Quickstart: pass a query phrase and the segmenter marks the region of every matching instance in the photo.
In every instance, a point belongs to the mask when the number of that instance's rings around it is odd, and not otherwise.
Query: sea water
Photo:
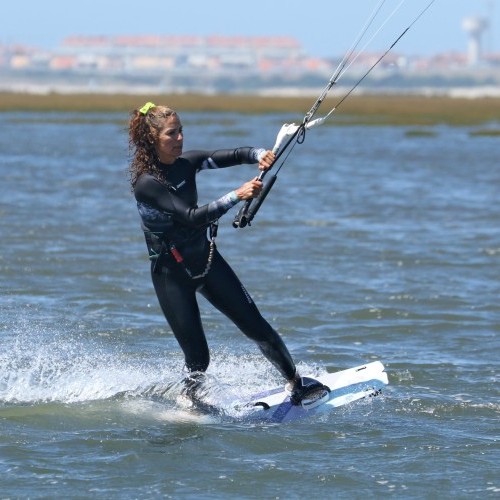
[[[220,415],[206,415],[193,412],[178,399],[184,359],[159,309],[150,280],[146,250],[127,176],[129,157],[125,114],[55,114],[3,113],[0,133],[1,227],[0,282],[0,498],[359,498],[392,496],[398,498],[491,498],[500,496],[499,396],[500,268],[500,143],[498,137],[476,136],[474,127],[407,127],[323,126],[308,132],[304,143],[295,147],[280,172],[277,182],[250,228],[232,229],[234,209],[220,220],[218,247],[246,286],[266,318],[280,332],[303,373],[339,370],[379,359],[386,365],[390,383],[382,395],[300,422],[284,425],[249,423],[226,402],[281,383],[279,375],[239,331],[200,297],[200,307],[213,359],[208,374]],[[186,149],[273,145],[280,124],[301,118],[289,115],[187,114],[182,114]],[[256,167],[247,165],[199,174],[200,205],[221,196],[257,174]]]

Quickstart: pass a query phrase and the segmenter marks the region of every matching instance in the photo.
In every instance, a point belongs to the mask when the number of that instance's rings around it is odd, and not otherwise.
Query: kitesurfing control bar
[[[243,206],[238,212],[235,217],[232,224],[234,228],[242,228],[251,225],[252,221],[277,179],[277,175],[283,164],[282,163],[268,182],[264,186],[261,192],[257,198],[247,200]],[[269,169],[261,172],[257,179],[263,181],[266,174],[277,162],[288,148],[291,143],[299,137],[302,137],[301,141],[303,141],[305,126],[303,122],[291,135],[283,147],[275,146],[272,151],[276,153],[275,158]]]

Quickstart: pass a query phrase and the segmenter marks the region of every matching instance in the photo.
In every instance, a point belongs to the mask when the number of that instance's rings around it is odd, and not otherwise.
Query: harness
[[[216,246],[215,241],[217,236],[218,224],[218,219],[210,224],[209,229],[210,242],[209,245],[209,253],[205,267],[203,271],[196,275],[189,269],[181,253],[174,243],[167,236],[166,232],[159,232],[144,230],[145,237],[149,255],[149,260],[154,262],[153,269],[153,273],[161,273],[165,256],[169,254],[173,257],[174,261],[183,268],[187,275],[192,279],[199,279],[205,277],[209,272],[211,267]],[[155,251],[155,246],[157,249],[159,245],[159,251]]]

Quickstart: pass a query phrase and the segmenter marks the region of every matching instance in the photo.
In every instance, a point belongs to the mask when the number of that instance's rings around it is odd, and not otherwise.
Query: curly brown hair
[[[149,108],[145,114],[138,109],[132,110],[129,125],[129,151],[132,158],[129,166],[130,182],[133,189],[140,175],[144,173],[149,173],[160,179],[162,178],[162,173],[159,167],[159,162],[156,150],[156,146],[160,131],[163,125],[164,119],[177,114],[174,110],[166,106],[155,106]]]

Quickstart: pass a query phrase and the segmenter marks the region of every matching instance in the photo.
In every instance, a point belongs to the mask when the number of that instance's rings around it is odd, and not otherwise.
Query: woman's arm
[[[245,147],[233,149],[222,149],[211,151],[200,150],[188,151],[182,156],[195,165],[198,171],[208,169],[224,168],[244,164],[251,164],[258,163],[262,157],[266,154],[266,150],[262,148]]]
[[[160,182],[152,176],[148,175],[143,175],[137,181],[134,192],[136,200],[160,211],[166,212],[172,215],[175,220],[183,224],[193,227],[197,227],[209,224],[223,215],[240,201],[252,198],[258,196],[262,188],[262,182],[254,179],[245,183],[237,189],[223,196],[218,199],[200,207],[192,207],[183,200],[164,184]]]

